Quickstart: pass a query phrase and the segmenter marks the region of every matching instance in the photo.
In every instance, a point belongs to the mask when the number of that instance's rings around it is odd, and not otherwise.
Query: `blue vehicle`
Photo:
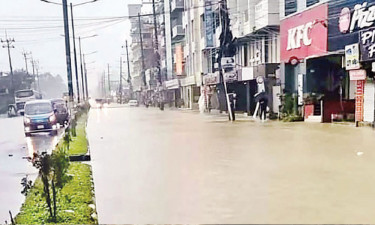
[[[24,126],[25,136],[31,136],[32,133],[44,132],[48,132],[52,135],[57,135],[58,126],[57,125],[57,120],[53,106],[51,101],[45,100],[38,100],[34,101],[30,101],[25,104],[24,119]]]

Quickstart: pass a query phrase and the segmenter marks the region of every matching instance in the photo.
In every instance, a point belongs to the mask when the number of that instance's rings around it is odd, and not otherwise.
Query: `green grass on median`
[[[87,113],[83,113],[79,118],[77,122],[76,131],[76,137],[73,137],[72,135],[72,141],[70,142],[70,146],[68,154],[71,155],[84,155],[87,153],[88,147],[86,135],[86,123],[88,118],[88,114]]]
[[[73,178],[58,192],[57,197],[58,200],[57,205],[57,219],[56,223],[61,224],[98,224],[97,219],[90,216],[97,211],[91,206],[95,205],[92,183],[92,177],[91,166],[83,163],[71,163],[68,172],[68,174]],[[41,180],[38,178],[29,193],[21,209],[21,212],[16,216],[16,224],[47,224],[52,223],[49,218],[49,215],[45,201],[42,195],[43,191],[43,186]]]

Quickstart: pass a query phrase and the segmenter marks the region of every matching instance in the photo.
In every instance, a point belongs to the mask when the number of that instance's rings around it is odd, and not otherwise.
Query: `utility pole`
[[[83,55],[84,68],[85,80],[85,88],[86,100],[88,100],[88,87],[87,74],[86,63],[85,59],[85,55]]]
[[[108,83],[109,93],[111,96],[111,86],[110,75],[110,71],[109,64],[107,65],[108,67]]]
[[[122,84],[122,78],[123,80],[122,73],[122,57],[120,57],[120,79],[119,88],[120,100],[120,104],[122,104],[122,94],[123,90],[121,89],[123,89]]]
[[[221,62],[222,57],[233,57],[235,53],[229,48],[233,48],[233,37],[232,33],[230,29],[230,20],[228,12],[227,4],[226,0],[224,0],[220,3],[219,7],[221,19],[221,34],[219,40],[220,38],[220,47],[218,56],[218,60],[219,68],[220,78],[223,83],[224,89],[227,105],[229,117],[230,121],[234,121],[234,112],[232,112],[232,109],[230,100],[227,87],[227,83],[225,79],[224,72]],[[234,104],[234,102],[231,103]]]
[[[70,46],[69,33],[68,11],[67,1],[68,0],[62,0],[63,8],[64,23],[65,43],[66,56],[67,70],[68,86],[70,102],[73,102],[74,97],[72,79],[71,60]]]
[[[73,7],[72,3],[70,3],[71,15],[72,30],[73,38],[73,48],[74,52],[75,68],[76,83],[77,95],[77,100],[79,104],[80,102],[80,93],[79,84],[78,69],[76,45],[75,36],[74,22],[73,11]]]
[[[157,79],[159,82],[160,85],[162,83],[161,78],[160,63],[159,56],[158,39],[157,21],[156,14],[155,4],[155,0],[152,0],[153,10],[153,20],[154,24],[155,42],[155,47],[156,53],[158,57],[157,64]]]
[[[7,48],[8,50],[8,54],[10,70],[11,78],[11,93],[13,97],[14,95],[14,77],[12,63],[10,49],[15,48],[12,44],[16,41],[12,38],[13,39],[8,39],[7,34],[5,32],[6,38],[5,40],[1,39],[1,43],[6,43],[3,46],[3,48]]]
[[[141,59],[142,65],[142,77],[144,85],[144,86],[148,85],[146,84],[145,71],[144,54],[143,47],[142,30],[141,20],[140,13],[138,13],[139,29],[140,40],[141,50],[141,57],[142,61]]]
[[[126,48],[127,62],[128,78],[129,89],[132,96],[132,85],[131,81],[130,66],[130,62],[128,48],[128,43],[126,39]]]
[[[106,73],[104,69],[102,80],[103,78],[103,89],[105,98],[107,98],[106,90],[105,79],[105,73]]]
[[[79,43],[80,59],[80,64],[81,74],[82,90],[83,96],[82,94],[82,99],[85,100],[85,83],[87,82],[84,82],[84,77],[83,62],[82,54],[81,43],[81,37],[79,37]],[[86,99],[87,101],[87,97],[86,95]],[[87,85],[86,88],[87,90]]]
[[[31,52],[27,52],[23,51],[22,55],[24,56],[25,64],[26,68],[25,66],[27,75],[29,74],[28,69],[28,67],[27,58],[28,60],[27,56],[31,54]]]
[[[32,63],[33,73],[34,79],[36,76],[37,82],[38,83],[35,83],[36,88],[39,92],[41,91],[40,88],[39,70],[39,62],[35,60],[32,60],[31,63]]]

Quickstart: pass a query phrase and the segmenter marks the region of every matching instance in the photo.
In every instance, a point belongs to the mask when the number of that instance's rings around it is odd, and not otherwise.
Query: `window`
[[[319,0],[307,0],[306,3],[306,7],[308,7],[315,4],[319,2]]]
[[[244,54],[244,60],[243,64],[246,68],[248,65],[248,46],[246,44],[243,46]]]
[[[205,22],[204,15],[203,13],[200,17],[200,26],[201,30],[200,28],[201,33],[201,37],[205,37]]]
[[[297,0],[285,0],[285,16],[287,16],[291,14],[296,12],[297,10]]]

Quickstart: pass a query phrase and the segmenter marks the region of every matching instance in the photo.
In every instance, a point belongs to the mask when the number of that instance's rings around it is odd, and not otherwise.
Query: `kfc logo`
[[[299,26],[288,30],[288,41],[287,48],[288,52],[290,50],[301,48],[301,43],[306,46],[310,46],[312,44],[312,40],[310,36],[310,31],[313,27],[314,22],[309,22],[307,23]]]

